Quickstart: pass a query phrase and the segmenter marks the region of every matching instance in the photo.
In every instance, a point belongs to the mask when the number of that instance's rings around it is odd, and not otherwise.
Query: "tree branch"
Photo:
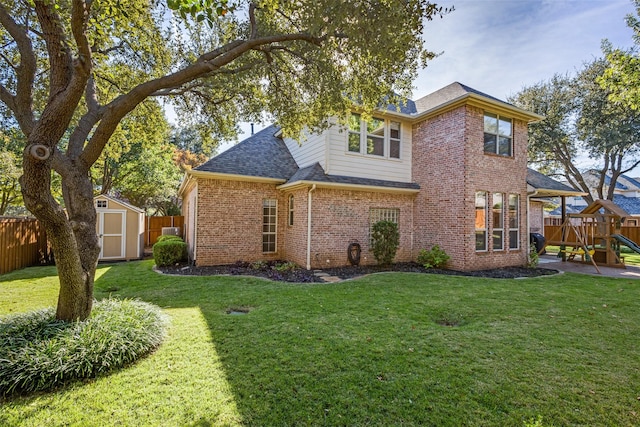
[[[166,89],[177,88],[196,79],[204,76],[229,64],[249,51],[265,45],[295,41],[303,41],[317,45],[321,44],[327,37],[316,37],[306,33],[294,33],[268,36],[247,40],[236,40],[200,56],[196,62],[178,71],[150,81],[140,84],[127,93],[119,96],[104,107],[105,111],[104,115],[84,149],[80,159],[88,171],[91,166],[99,157],[103,149],[122,118],[148,97],[157,92]]]
[[[49,97],[52,99],[66,88],[72,74],[72,57],[59,16],[55,11],[53,2],[38,0],[34,2],[35,8],[39,23],[42,29],[42,35],[46,45],[50,67],[50,78]]]
[[[90,76],[87,82],[85,93],[85,100],[88,110],[82,117],[70,137],[67,155],[70,159],[76,159],[81,153],[88,136],[95,125],[101,118],[103,111],[98,101],[96,87],[94,77]]]
[[[34,126],[34,117],[32,109],[33,86],[37,65],[35,55],[31,41],[27,34],[28,28],[25,29],[16,23],[4,6],[0,3],[0,24],[4,27],[15,42],[20,54],[20,64],[16,70],[16,78],[17,82],[15,95],[11,94],[4,86],[0,92],[0,97],[14,113],[17,121],[23,133],[27,136],[30,134]],[[10,99],[12,102],[5,102]]]

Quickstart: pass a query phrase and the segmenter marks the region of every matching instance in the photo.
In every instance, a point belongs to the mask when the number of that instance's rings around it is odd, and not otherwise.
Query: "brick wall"
[[[259,260],[269,260],[282,259],[284,255],[284,231],[286,226],[285,201],[284,195],[271,184],[221,180],[209,180],[199,178],[197,187],[198,195],[197,220],[198,226],[196,241],[196,265],[216,265],[233,263],[240,260],[251,262]],[[269,254],[262,253],[262,227],[263,199],[276,199],[278,204],[277,231],[277,252]]]
[[[289,261],[294,262],[302,267],[306,267],[307,239],[307,223],[308,201],[308,188],[303,188],[292,191],[289,191],[284,194],[285,205],[283,205],[283,215],[287,216],[287,220],[283,243],[284,258]],[[293,225],[288,225],[288,218],[289,196],[292,195],[294,204]]]
[[[197,215],[198,221],[196,259],[196,265],[215,265],[232,263],[239,260],[248,261],[284,259],[306,267],[309,187],[283,192],[276,189],[274,185],[233,181],[197,179],[198,203]],[[369,212],[371,208],[399,208],[400,246],[395,261],[410,261],[412,257],[412,209],[414,196],[360,191],[348,191],[317,188],[312,194],[311,267],[316,268],[331,267],[348,265],[347,250],[350,243],[357,242],[362,246],[361,264],[375,264],[375,260],[369,248]],[[277,253],[272,254],[262,253],[262,201],[265,197],[278,199]],[[294,201],[293,225],[289,225],[288,216],[290,194]]]
[[[438,244],[451,256],[450,268],[472,270],[524,264],[526,260],[526,157],[527,133],[526,123],[514,120],[514,142],[513,157],[507,157],[485,154],[483,146],[483,110],[475,107],[463,106],[415,125],[413,129],[413,178],[422,188],[415,205],[415,251]],[[475,191],[520,195],[520,249],[510,251],[505,229],[505,250],[494,252],[489,241],[488,252],[475,252]],[[492,226],[492,216],[489,214],[489,237]]]
[[[376,264],[375,258],[370,250],[369,235],[370,231],[369,218],[371,208],[399,208],[399,219],[400,245],[395,258],[395,262],[406,262],[412,260],[412,208],[414,195],[406,195],[359,191],[349,191],[329,189],[317,189],[312,195],[312,231],[311,262],[313,268],[318,268],[348,265],[347,251],[350,243],[359,243],[362,249],[361,258],[361,264]]]
[[[544,227],[543,206],[544,206],[543,202],[537,201],[531,201],[529,207],[529,231],[533,233],[537,233],[544,234]]]

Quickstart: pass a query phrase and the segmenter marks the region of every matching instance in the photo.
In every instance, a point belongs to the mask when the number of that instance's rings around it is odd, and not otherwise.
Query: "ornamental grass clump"
[[[73,380],[94,377],[104,374],[131,363],[157,348],[164,339],[167,319],[158,307],[141,301],[108,299],[95,303],[91,316],[87,320],[79,322],[67,322],[56,320],[54,307],[6,317],[0,320],[0,395],[48,390]]]

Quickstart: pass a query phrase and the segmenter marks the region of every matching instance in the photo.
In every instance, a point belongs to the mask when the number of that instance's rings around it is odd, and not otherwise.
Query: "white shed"
[[[143,258],[144,242],[144,218],[145,214],[143,210],[124,202],[105,195],[99,195],[94,198],[97,215],[96,229],[101,249],[99,260],[124,260],[139,259]]]

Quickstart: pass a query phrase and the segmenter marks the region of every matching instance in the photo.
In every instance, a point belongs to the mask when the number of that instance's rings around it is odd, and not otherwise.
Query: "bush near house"
[[[187,246],[183,239],[177,236],[169,235],[160,236],[157,243],[153,245],[153,255],[156,265],[160,267],[172,265],[187,260]]]
[[[379,221],[373,225],[372,232],[372,251],[377,262],[381,265],[386,266],[391,264],[396,254],[399,244],[399,233],[398,226],[396,223],[389,221]]]
[[[417,262],[426,268],[441,268],[445,267],[450,257],[444,250],[439,247],[439,245],[434,245],[431,250],[426,250],[424,249],[420,251],[417,258]]]

